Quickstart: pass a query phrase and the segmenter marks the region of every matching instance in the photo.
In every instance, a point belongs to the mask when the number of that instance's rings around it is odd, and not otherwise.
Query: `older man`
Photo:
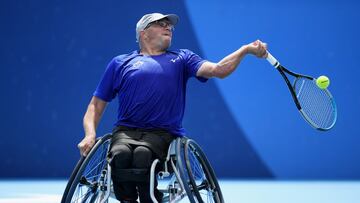
[[[96,128],[108,102],[117,97],[119,106],[117,122],[113,131],[114,135],[111,142],[111,148],[108,156],[112,171],[112,176],[116,198],[122,202],[136,202],[139,196],[142,203],[151,202],[149,191],[149,168],[152,162],[156,158],[164,159],[169,145],[174,138],[185,135],[185,131],[182,126],[185,104],[186,85],[189,78],[194,77],[203,82],[212,77],[224,78],[233,72],[245,55],[252,54],[260,58],[266,57],[266,44],[258,40],[243,46],[217,63],[206,61],[188,49],[168,50],[171,44],[173,28],[178,23],[179,17],[173,14],[164,15],[159,13],[151,13],[143,16],[136,25],[136,36],[140,49],[127,54],[116,56],[109,64],[97,88],[94,93],[83,120],[85,137],[78,145],[81,155],[86,156],[94,144],[96,135]],[[160,201],[162,194],[156,190],[155,196]]]

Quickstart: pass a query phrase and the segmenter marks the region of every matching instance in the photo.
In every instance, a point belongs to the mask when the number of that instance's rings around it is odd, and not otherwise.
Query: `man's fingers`
[[[90,148],[89,147],[85,147],[85,146],[81,148],[80,151],[80,155],[85,157],[86,155],[87,157],[88,152],[89,154]]]
[[[265,47],[266,51],[268,46],[267,43],[263,43],[264,49]]]
[[[87,156],[90,150],[88,149],[90,148],[88,148],[84,150],[81,155],[85,157]]]
[[[86,143],[80,142],[78,145],[79,151],[80,149],[80,154],[81,156],[85,156],[87,155],[89,151],[89,147]]]
[[[267,47],[268,47],[267,43],[262,42],[262,41],[258,39],[250,44],[252,45],[251,49],[253,49],[249,52],[256,56],[260,58],[266,58],[267,56]]]
[[[262,42],[261,43],[260,55],[259,53],[260,56],[258,57],[265,58],[267,55],[267,44]]]

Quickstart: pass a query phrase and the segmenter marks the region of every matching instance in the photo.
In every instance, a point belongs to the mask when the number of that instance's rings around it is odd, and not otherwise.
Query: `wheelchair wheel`
[[[81,157],[76,166],[69,180],[63,195],[61,203],[94,202],[98,202],[98,196],[101,196],[100,190],[103,185],[104,177],[107,164],[106,158],[110,145],[110,141],[112,134],[107,134],[96,141],[96,143],[89,153],[86,157]]]
[[[205,155],[198,144],[194,141],[190,139],[184,138],[178,142],[177,151],[178,159],[183,170],[180,170],[180,174],[184,183],[184,187],[188,195],[190,202],[208,203],[207,202],[223,203],[224,201],[221,190],[214,172],[210,164]]]

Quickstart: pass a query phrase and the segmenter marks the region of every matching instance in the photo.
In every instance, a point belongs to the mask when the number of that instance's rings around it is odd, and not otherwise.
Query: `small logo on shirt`
[[[137,61],[137,62],[133,64],[133,67],[137,68],[144,64],[144,62],[142,61]]]
[[[180,60],[180,59],[179,55],[177,58],[173,59],[169,60],[174,63],[179,60]]]

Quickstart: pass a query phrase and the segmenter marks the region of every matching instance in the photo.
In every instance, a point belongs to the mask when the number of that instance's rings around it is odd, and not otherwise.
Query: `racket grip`
[[[267,56],[267,58],[266,58],[269,63],[273,66],[277,68],[280,64],[276,58],[274,58],[268,51]]]

